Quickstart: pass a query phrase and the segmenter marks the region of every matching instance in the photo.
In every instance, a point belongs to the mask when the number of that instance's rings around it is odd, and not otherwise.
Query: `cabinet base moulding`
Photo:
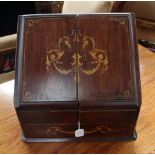
[[[33,142],[81,142],[79,141],[85,142],[83,141],[88,142],[95,142],[102,141],[109,142],[113,142],[117,141],[119,142],[123,141],[122,142],[126,141],[130,142],[128,141],[135,141],[137,138],[137,136],[136,129],[131,137],[119,138],[120,137],[116,138],[111,138],[95,137],[81,137],[75,138],[77,137],[73,138],[28,138],[24,136],[24,133],[21,138],[24,142],[30,143]]]

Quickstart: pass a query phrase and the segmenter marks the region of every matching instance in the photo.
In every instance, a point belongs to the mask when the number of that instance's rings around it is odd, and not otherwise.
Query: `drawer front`
[[[26,138],[72,138],[74,137],[74,133],[77,127],[77,126],[68,125],[68,126],[49,124],[27,124],[23,125],[24,136],[25,134]]]
[[[88,137],[95,137],[114,138],[128,138],[132,136],[135,129],[135,126],[137,118],[138,113],[135,109],[135,111],[104,111],[86,112],[80,112],[80,117],[81,129],[82,127],[85,131],[85,135]]]
[[[35,110],[31,111],[17,111],[18,116],[20,121],[24,123],[30,124],[31,122],[32,124],[39,123],[37,124],[42,123],[47,123],[64,124],[77,124],[78,118],[78,111],[60,111],[56,112],[44,110],[42,111]]]
[[[123,124],[121,123],[131,124],[135,122],[137,118],[138,112],[138,111],[134,110],[136,111],[132,110],[134,111],[98,111],[92,112],[94,111],[88,112],[80,112],[80,118],[81,124],[85,125],[98,124],[98,125],[103,124]]]
[[[77,128],[77,126],[61,126],[50,124],[24,124],[23,127],[24,135],[28,138],[71,138],[75,137],[75,131]],[[84,129],[84,137],[109,138],[128,138],[132,136],[134,130],[130,130],[134,127],[132,125],[126,124],[104,124],[100,125],[84,126],[83,125],[80,127]]]
[[[125,138],[129,137],[128,138],[132,136],[134,131],[133,125],[131,124],[125,124],[127,123],[121,124],[109,124],[111,123],[107,124],[93,125],[88,126],[86,125],[81,125],[81,129],[82,127],[85,131],[85,136],[88,137],[95,137],[112,138]]]

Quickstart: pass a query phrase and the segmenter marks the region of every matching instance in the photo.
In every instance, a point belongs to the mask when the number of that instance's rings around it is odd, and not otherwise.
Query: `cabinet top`
[[[137,105],[140,104],[140,95],[139,72],[137,46],[135,31],[135,21],[134,14],[130,13],[100,13],[98,14],[74,14],[34,15],[29,15],[19,16],[18,27],[18,36],[16,66],[15,98],[15,103],[17,107],[20,104],[35,104],[52,103],[59,104],[59,102],[69,102],[67,104],[74,102],[76,107],[77,102],[83,101],[83,103],[92,102],[103,102],[107,105],[114,104],[133,104]],[[83,104],[85,107],[87,104]]]

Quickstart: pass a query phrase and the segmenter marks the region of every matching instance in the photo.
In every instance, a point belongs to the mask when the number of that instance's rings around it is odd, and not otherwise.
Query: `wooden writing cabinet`
[[[113,141],[117,141],[136,140],[135,128],[141,104],[141,99],[138,56],[135,29],[135,18],[133,13],[113,14],[69,14],[39,15],[29,15],[19,16],[18,27],[18,37],[16,61],[16,68],[15,91],[14,102],[17,113],[23,132],[23,139],[28,142],[76,141],[77,140],[90,141],[94,140]],[[84,136],[80,137],[75,137],[75,131],[80,126],[84,131]]]

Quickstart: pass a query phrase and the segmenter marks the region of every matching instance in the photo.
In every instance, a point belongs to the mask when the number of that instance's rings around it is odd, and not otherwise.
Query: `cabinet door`
[[[23,16],[19,18],[19,31],[18,36],[19,40],[18,45],[18,64],[22,63],[22,66],[18,66],[18,74],[20,78],[16,81],[19,89],[20,101],[25,104],[43,104],[47,102],[55,105],[55,107],[63,105],[62,102],[64,102],[64,106],[65,108],[65,103],[68,109],[71,106],[77,108],[77,90],[75,70],[76,68],[76,35],[75,33],[76,21],[75,15],[35,15],[31,16]],[[19,44],[22,42],[23,45]]]
[[[137,105],[137,94],[139,93],[137,89],[138,85],[137,83],[139,75],[137,62],[138,62],[137,55],[135,38],[134,29],[134,17],[130,14],[96,14],[94,15],[79,15],[78,18],[77,25],[78,33],[77,37],[78,57],[78,97],[80,104],[80,110],[92,108],[93,110],[96,108],[101,110],[100,107],[104,108],[111,105],[116,106],[120,105],[127,106],[131,103],[131,105]]]

